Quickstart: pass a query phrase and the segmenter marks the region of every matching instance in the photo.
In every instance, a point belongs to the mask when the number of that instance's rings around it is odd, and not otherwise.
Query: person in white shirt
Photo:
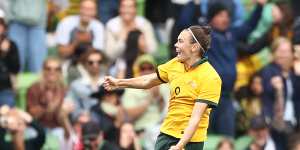
[[[107,38],[105,52],[108,57],[113,61],[115,60],[122,55],[124,51],[126,46],[125,43],[127,36],[129,32],[135,29],[139,29],[145,36],[147,49],[146,47],[146,49],[147,53],[154,54],[156,50],[157,46],[157,43],[154,35],[154,31],[152,26],[150,22],[145,18],[141,16],[137,16],[136,11],[136,2],[133,0],[122,0],[120,3],[120,7],[119,9],[120,15],[108,21],[106,25],[106,30],[107,30],[106,34]]]
[[[56,31],[56,41],[58,45],[58,49],[59,55],[63,58],[70,58],[73,56],[77,56],[83,53],[87,48],[93,48],[99,50],[104,50],[104,27],[102,23],[95,18],[97,13],[96,6],[96,2],[92,0],[82,0],[80,3],[80,11],[79,15],[70,16],[63,19],[58,25]]]

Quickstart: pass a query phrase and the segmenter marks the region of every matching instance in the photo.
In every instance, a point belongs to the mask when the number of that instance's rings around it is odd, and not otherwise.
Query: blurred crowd
[[[105,76],[109,75],[118,78],[131,78],[156,72],[156,67],[177,55],[174,46],[179,32],[192,25],[210,25],[212,29],[210,50],[205,54],[222,79],[222,91],[219,106],[211,113],[209,135],[216,135],[222,138],[214,148],[220,150],[246,149],[253,150],[300,150],[300,2],[296,0],[37,0],[0,0],[0,149],[45,149],[80,150],[84,149],[101,150],[154,150],[155,139],[159,132],[159,126],[167,111],[170,94],[167,83],[147,90],[135,89],[119,89],[107,92],[102,85]],[[245,138],[250,139],[242,144],[243,148],[235,142]],[[33,80],[27,85],[22,85],[29,80]]]

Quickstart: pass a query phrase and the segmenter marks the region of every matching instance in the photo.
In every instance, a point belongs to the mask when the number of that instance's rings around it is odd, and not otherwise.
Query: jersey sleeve
[[[219,102],[221,91],[221,86],[222,82],[220,78],[221,77],[209,77],[209,78],[202,82],[202,87],[201,85],[200,91],[196,100],[196,102],[200,102],[207,103],[210,108],[216,108]]]
[[[168,62],[164,64],[158,66],[156,70],[157,76],[163,83],[165,83],[169,82],[169,78],[168,76],[170,68],[172,64],[175,60],[176,59],[173,59]]]

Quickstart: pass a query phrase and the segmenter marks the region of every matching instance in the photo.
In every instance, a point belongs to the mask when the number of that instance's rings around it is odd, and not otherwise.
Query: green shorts
[[[179,140],[179,139],[169,135],[162,133],[160,133],[157,139],[155,146],[155,150],[167,150],[172,146],[177,144]],[[190,142],[185,146],[185,150],[203,150],[204,142]]]

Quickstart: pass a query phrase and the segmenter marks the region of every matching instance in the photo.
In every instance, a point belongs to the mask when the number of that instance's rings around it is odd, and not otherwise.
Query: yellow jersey
[[[163,82],[168,82],[170,86],[171,97],[169,101],[168,113],[160,129],[162,133],[170,135],[176,138],[181,138],[183,135],[185,129],[188,125],[192,112],[195,102],[200,102],[207,103],[208,107],[205,111],[201,117],[200,122],[196,131],[190,141],[191,142],[202,142],[206,140],[207,136],[207,130],[209,122],[209,115],[212,107],[216,107],[219,101],[221,91],[221,87],[222,81],[218,74],[207,60],[209,60],[205,57],[193,65],[190,69],[186,71],[183,63],[179,62],[177,58],[175,58],[164,64],[158,66],[157,71],[157,75],[159,79]]]

